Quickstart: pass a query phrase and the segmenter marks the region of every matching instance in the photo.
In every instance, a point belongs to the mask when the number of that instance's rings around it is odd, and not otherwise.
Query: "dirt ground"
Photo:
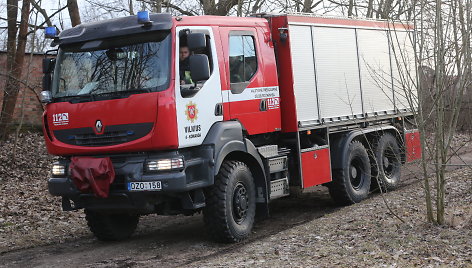
[[[448,226],[442,227],[425,223],[422,186],[418,183],[384,195],[387,202],[392,209],[405,223],[396,218],[387,210],[382,197],[378,195],[362,203],[346,207],[322,217],[251,243],[235,252],[230,252],[193,263],[191,267],[227,267],[231,266],[262,267],[368,267],[372,266],[379,267],[443,266],[456,267],[472,267],[472,171],[463,169],[449,174],[448,193]]]
[[[315,187],[308,192],[274,201],[271,205],[271,218],[257,221],[250,239],[242,243],[229,245],[212,243],[203,231],[202,215],[169,217],[153,215],[142,217],[137,233],[128,241],[113,243],[98,242],[89,232],[82,212],[61,212],[60,199],[52,197],[47,193],[47,181],[48,171],[53,158],[46,154],[41,136],[37,134],[24,134],[18,141],[17,158],[12,160],[13,140],[0,145],[0,267],[151,267],[155,266],[170,267],[256,267],[347,267],[382,266],[395,267],[428,266],[472,267],[472,171],[468,168],[457,169],[448,173],[447,194],[447,226],[436,226],[425,223],[423,189],[415,175],[418,171],[417,167],[410,165],[404,167],[402,187],[397,191],[381,195],[377,194],[359,204],[347,207],[338,207],[333,203],[324,187]],[[472,163],[469,143],[462,151],[462,159],[455,159],[453,164]],[[463,142],[463,138],[459,137],[457,143]],[[386,202],[391,209],[393,214],[386,207]]]

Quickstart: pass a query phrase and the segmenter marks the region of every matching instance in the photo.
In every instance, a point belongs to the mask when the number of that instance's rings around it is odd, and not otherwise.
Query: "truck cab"
[[[169,214],[190,214],[200,211],[206,204],[205,189],[213,185],[224,161],[235,154],[254,163],[263,163],[253,143],[245,137],[277,132],[281,130],[278,84],[274,54],[267,19],[251,18],[242,22],[228,17],[172,17],[167,14],[152,14],[146,22],[140,24],[135,16],[82,25],[66,30],[54,37],[53,44],[59,47],[55,59],[46,59],[46,84],[51,95],[44,114],[44,135],[49,153],[62,157],[55,165],[52,177],[49,181],[49,191],[54,195],[62,196],[64,210],[85,208],[89,222],[96,222],[93,218],[117,215],[132,217],[150,213]],[[251,210],[255,210],[255,199],[264,206],[268,201],[267,182],[261,165],[245,165],[245,169],[260,178],[255,181],[259,189],[239,196],[246,202],[251,199]],[[86,175],[94,172],[74,172],[89,169],[104,158],[109,159],[108,169],[113,169],[114,177]],[[101,180],[106,181],[107,194],[99,195],[92,185]],[[184,69],[178,51],[184,47],[190,52]],[[101,239],[115,239],[115,236],[108,237],[98,234]],[[185,82],[183,71],[190,76]],[[245,185],[241,185],[241,191],[246,191]],[[237,236],[230,239],[241,239]]]

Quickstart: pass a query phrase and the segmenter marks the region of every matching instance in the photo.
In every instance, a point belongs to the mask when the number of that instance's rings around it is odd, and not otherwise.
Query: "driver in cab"
[[[190,52],[188,47],[186,46],[181,46],[179,50],[179,63],[180,83],[181,85],[190,84],[194,83],[193,82],[191,78],[190,71],[190,67],[189,60]]]

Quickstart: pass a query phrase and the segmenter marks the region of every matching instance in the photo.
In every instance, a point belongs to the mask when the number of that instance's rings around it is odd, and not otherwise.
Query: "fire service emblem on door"
[[[95,126],[96,132],[98,133],[102,133],[103,129],[103,125],[101,121],[102,120],[97,120]]]
[[[187,120],[191,122],[192,124],[197,118],[198,110],[196,104],[195,104],[190,101],[186,106],[186,110],[185,113],[187,117]]]

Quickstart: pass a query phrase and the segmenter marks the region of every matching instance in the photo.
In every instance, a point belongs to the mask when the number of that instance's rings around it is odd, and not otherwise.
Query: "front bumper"
[[[135,155],[110,155],[115,171],[115,180],[110,186],[109,198],[101,198],[95,197],[93,193],[83,193],[79,191],[69,177],[51,178],[48,181],[48,188],[50,193],[55,196],[61,196],[65,199],[72,200],[74,205],[68,207],[67,200],[62,204],[65,210],[84,208],[93,209],[120,209],[151,211],[155,210],[155,206],[165,201],[168,197],[184,199],[195,191],[204,188],[213,184],[214,180],[214,172],[213,151],[211,147],[206,147],[202,146],[189,149],[176,151]],[[179,156],[183,156],[185,162],[184,169],[166,172],[150,173],[145,172],[144,167],[145,162],[149,159],[171,158]],[[162,190],[152,191],[128,191],[128,182],[141,182],[161,181]],[[67,165],[69,160],[63,159],[63,163]]]

